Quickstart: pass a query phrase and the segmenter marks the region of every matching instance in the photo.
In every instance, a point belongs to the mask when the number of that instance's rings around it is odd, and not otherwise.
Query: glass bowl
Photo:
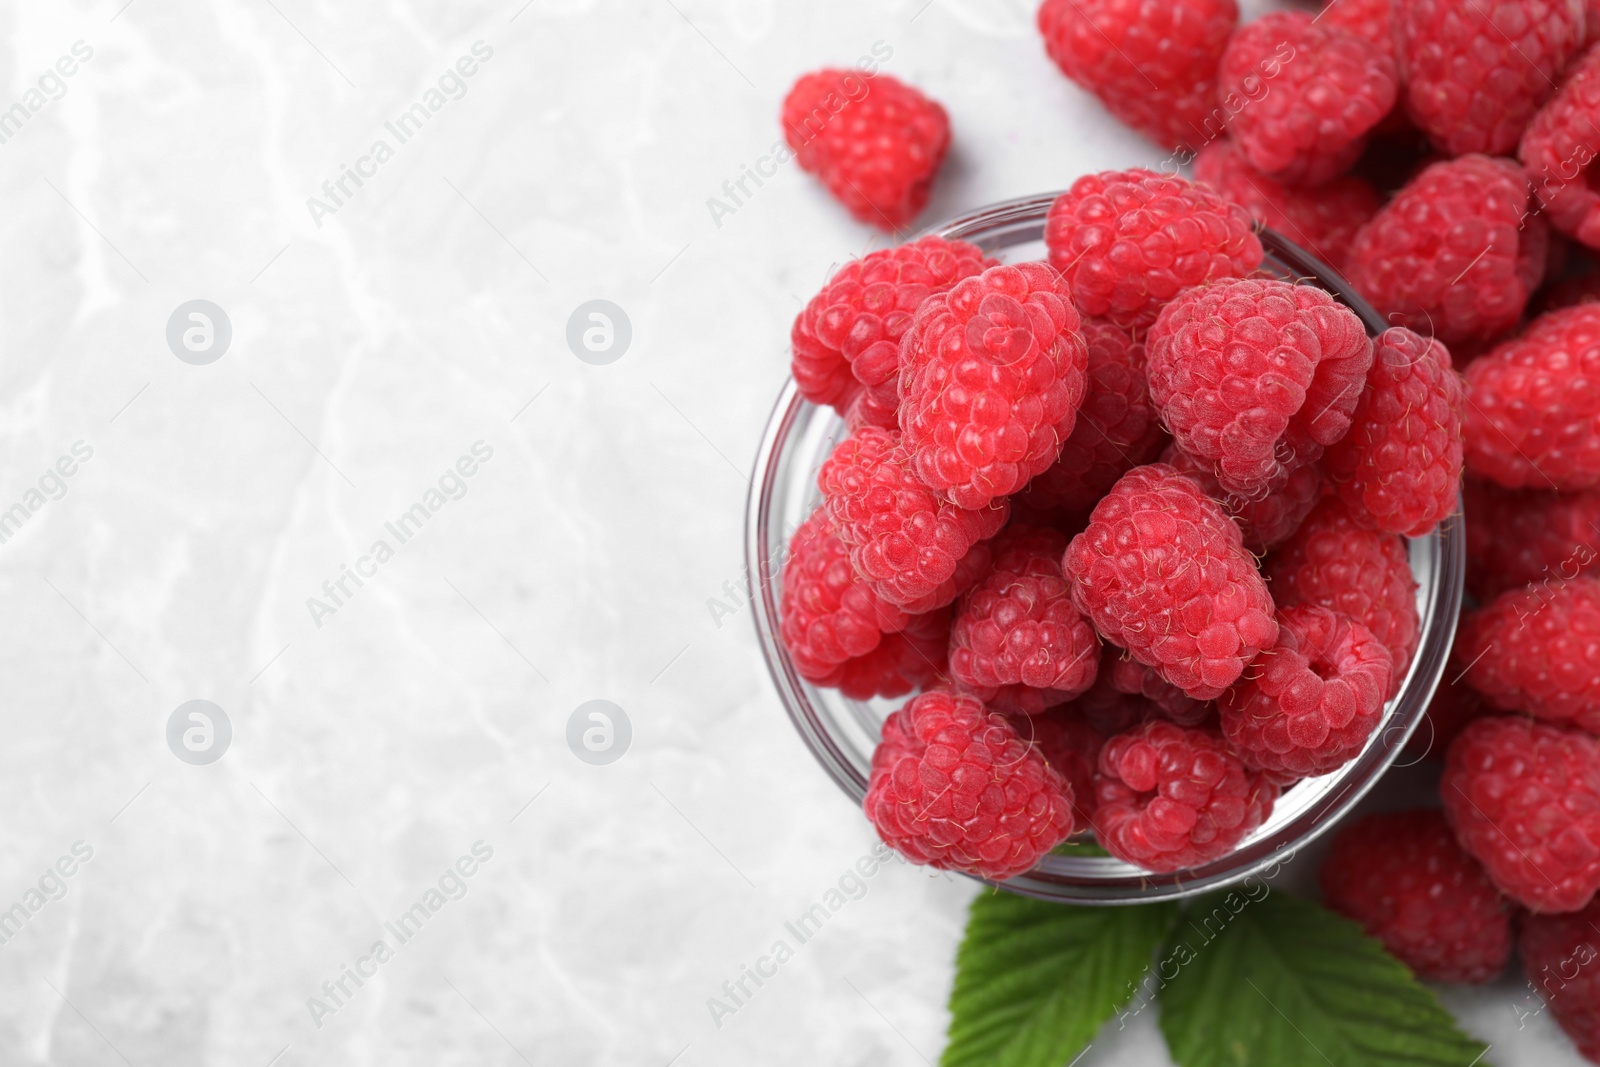
[[[1358,757],[1334,773],[1302,781],[1285,791],[1268,821],[1228,856],[1198,867],[1162,875],[1146,872],[1108,856],[1050,854],[1031,872],[999,884],[1005,889],[1045,899],[1082,904],[1138,903],[1192,896],[1274,869],[1348,813],[1391,765],[1421,718],[1445,667],[1462,599],[1465,547],[1459,514],[1428,536],[1409,540],[1409,562],[1417,583],[1421,630],[1418,650],[1399,694],[1387,705],[1383,722]],[[781,393],[761,443],[747,509],[746,548],[757,633],[777,691],[801,738],[820,764],[859,808],[866,793],[871,758],[884,718],[905,700],[854,701],[833,690],[819,689],[800,677],[778,636],[781,567],[790,534],[818,506],[817,470],[846,430],[838,414],[803,400],[791,379]],[[969,241],[1004,263],[1044,259],[1043,227],[1054,193],[998,203],[929,230],[930,234]],[[1374,337],[1388,324],[1330,268],[1269,229],[1260,231],[1268,268],[1286,279],[1319,284],[1356,312]]]

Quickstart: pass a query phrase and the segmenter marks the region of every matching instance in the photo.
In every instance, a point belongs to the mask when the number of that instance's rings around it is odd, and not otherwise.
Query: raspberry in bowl
[[[1096,905],[1187,897],[1275,869],[1351,809],[1400,754],[1444,672],[1461,603],[1466,550],[1459,514],[1411,539],[1360,527],[1313,459],[1362,419],[1353,392],[1336,386],[1306,414],[1271,429],[1281,443],[1210,485],[1156,425],[1151,396],[1123,381],[1156,344],[1185,345],[1181,315],[1161,321],[1143,301],[1177,295],[1108,288],[1105,315],[1087,317],[1045,272],[1047,230],[1055,194],[999,203],[934,229],[929,236],[975,245],[985,258],[940,274],[953,289],[928,312],[885,321],[907,349],[897,380],[880,371],[813,404],[792,380],[781,394],[760,448],[747,513],[746,545],[757,632],[784,709],[821,766],[903,854],[1043,899]],[[1114,551],[1060,553],[1063,542],[1114,546],[1127,538],[1128,518],[1157,503],[1171,513],[1174,557],[1240,594],[1224,626],[1152,646],[1135,628],[1117,629],[1126,605],[1073,591],[1099,568],[1122,567],[1181,620],[1210,588],[1143,560],[1117,561]],[[1340,315],[1377,337],[1387,325],[1332,269],[1269,230],[1256,228],[1263,260],[1220,261],[1220,315],[1246,302],[1254,315],[1283,315],[1287,331],[1322,329]],[[1010,417],[961,394],[970,381],[962,345],[993,347],[1044,387],[1025,403],[1008,396]],[[1297,643],[1305,677],[1353,687],[1356,701],[1326,700],[1292,708],[1247,668],[1287,642]],[[1083,470],[1052,468],[1040,440],[1081,438],[1071,411],[1099,426],[1126,427],[1124,480],[1091,448],[1062,448]],[[940,428],[965,420],[1014,442],[1014,461],[961,466],[962,450]],[[1287,713],[1244,732],[1221,694]],[[978,329],[972,308],[1006,308],[1010,330]],[[1375,564],[1358,589],[1340,590],[1352,558]],[[1260,278],[1297,282],[1311,291],[1285,303]],[[1138,321],[1130,342],[1101,335],[1116,316]],[[1168,412],[1186,384],[1170,377],[1158,385]],[[1061,502],[1098,498],[1094,511],[1064,516]],[[905,817],[913,808],[944,821],[942,829]],[[1324,335],[1324,349],[1346,351],[1353,339]],[[1263,515],[1293,534],[1261,536]],[[1259,583],[1252,557],[1273,544]],[[792,542],[800,554],[784,589]],[[949,791],[925,788],[948,772]],[[1414,581],[1414,610],[1399,601]],[[1204,454],[1201,426],[1190,447]]]

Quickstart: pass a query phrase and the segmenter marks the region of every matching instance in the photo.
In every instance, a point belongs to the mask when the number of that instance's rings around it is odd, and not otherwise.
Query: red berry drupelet
[[[1210,701],[1197,700],[1164,679],[1156,670],[1128,657],[1114,646],[1107,646],[1100,670],[1109,687],[1119,693],[1143,698],[1155,707],[1163,717],[1183,727],[1195,727],[1209,722],[1215,715],[1215,704]]]
[[[934,595],[945,591],[952,599],[962,590],[946,585],[957,576],[959,565],[973,545],[994,535],[1005,523],[1010,510],[1004,501],[978,511],[963,509],[938,496],[918,478],[898,433],[867,427],[839,444],[817,476],[828,517],[835,523],[841,540],[849,547],[854,568],[881,599],[925,611],[937,606]]]
[[[1504,592],[1478,610],[1462,617],[1454,654],[1465,666],[1466,681],[1495,707],[1505,711],[1518,711],[1557,724],[1574,726],[1600,735],[1600,579],[1581,577],[1566,582],[1550,581]]]
[[[1483,983],[1503,971],[1512,950],[1511,910],[1479,864],[1458,845],[1442,812],[1432,808],[1367,815],[1340,828],[1319,871],[1324,904],[1358,923],[1421,978],[1444,982]]]
[[[873,252],[842,267],[796,317],[791,333],[793,374],[802,394],[814,403],[831,405],[843,413],[862,386],[882,387],[886,382],[892,397],[898,370],[899,344],[921,302],[994,264],[976,246],[931,235],[898,247]]]
[[[1548,226],[1539,215],[1529,215],[1530,189],[1525,173],[1514,161],[1474,155],[1429,165],[1358,231],[1344,265],[1347,278],[1388,320],[1450,344],[1492,337],[1517,325],[1532,293],[1542,280],[1548,243]]]
[[[1298,530],[1301,524],[1322,497],[1326,483],[1320,465],[1301,466],[1273,481],[1266,492],[1252,498],[1233,495],[1224,490],[1210,466],[1195,460],[1174,444],[1164,451],[1160,460],[1196,482],[1207,495],[1221,504],[1240,528],[1245,546],[1253,552],[1262,552],[1284,542]]]
[[[1377,45],[1351,30],[1322,23],[1306,12],[1273,12],[1238,29],[1229,43],[1218,70],[1219,92],[1225,100],[1230,93],[1250,102],[1234,115],[1228,130],[1254,168],[1292,185],[1318,185],[1343,175],[1361,155],[1370,132],[1389,114],[1396,101],[1398,85],[1394,59]]]
[[[1583,0],[1488,0],[1466,4],[1458,0],[1392,0],[1395,38],[1410,119],[1450,156],[1472,153],[1504,154],[1515,148],[1529,123],[1583,43],[1584,29]]]
[[[1223,137],[1204,147],[1193,164],[1196,179],[1217,189],[1226,199],[1245,208],[1252,217],[1315,255],[1337,269],[1341,269],[1357,231],[1378,212],[1382,202],[1375,188],[1365,179],[1353,175],[1337,178],[1312,190],[1285,184],[1256,170],[1233,141]],[[1342,0],[1332,10],[1342,10],[1358,0]]]
[[[1167,149],[1201,145],[1217,135],[1227,114],[1217,107],[1216,76],[1218,65],[1240,15],[1235,0],[1044,0],[1036,18],[1050,59],[1075,83],[1098,97],[1117,118]]]
[[[1325,2],[1319,18],[1319,24],[1339,27],[1356,33],[1379,48],[1392,59],[1395,53],[1391,0],[1330,0]]]
[[[1465,387],[1443,344],[1422,337],[1402,326],[1386,330],[1376,341],[1374,360],[1353,416],[1350,433],[1327,451],[1324,464],[1329,478],[1356,520],[1384,531],[1415,537],[1427,534],[1458,509],[1463,460],[1462,425]]]
[[[1214,731],[1183,728],[1167,722],[1152,721],[1109,740],[1101,751],[1096,779],[1094,826],[1098,841],[1115,857],[1152,872],[1168,872],[1201,864],[1230,853],[1242,839],[1265,822],[1277,798],[1278,788],[1265,774],[1247,769]]]
[[[819,686],[836,688],[848,698],[859,700],[899,697],[922,688],[941,678],[946,672],[951,615],[948,606],[927,614],[912,616],[903,630],[886,634],[872,651],[839,664],[826,674],[812,680]]]
[[[1060,569],[1067,538],[1057,530],[1012,524],[993,541],[993,565],[984,578],[959,601],[951,631],[949,657],[951,677],[996,710],[1035,713],[1078,697],[1096,680],[1101,644],[1092,626],[1072,604],[1071,587]]]
[[[902,341],[899,363],[899,420],[905,445],[923,482],[959,506],[976,510],[1014,493],[1054,463],[1072,430],[1085,392],[1087,356],[1077,313],[1063,277],[1045,263],[1025,263],[1015,266],[995,266],[924,302]]]
[[[948,150],[951,139],[949,117],[942,106],[919,91],[886,74],[867,76],[856,70],[826,69],[800,77],[782,104],[782,123],[789,146],[794,150],[801,168],[818,175],[830,192],[860,221],[894,232],[909,224],[926,204],[934,177]]]
[[[978,699],[934,688],[915,697],[885,721],[881,743],[874,754],[864,809],[884,841],[913,862],[1002,881],[1027,871],[1073,831],[1072,799],[1066,782],[1003,716],[989,712]]]
[[[1552,1010],[1552,1014],[1582,1056],[1593,1062],[1600,1062],[1600,932],[1600,903],[1592,903],[1583,910],[1568,914],[1540,914],[1529,916],[1521,925],[1516,948],[1529,984],[1537,990]]]
[[[782,575],[781,636],[801,676],[816,682],[847,660],[866,655],[879,645],[883,634],[904,629],[909,619],[907,611],[878,597],[853,569],[848,551],[824,511],[818,510],[797,529],[791,540]]]
[[[1600,489],[1568,494],[1536,490],[1509,490],[1468,478],[1464,492],[1467,545],[1467,588],[1482,602],[1502,592],[1534,583],[1566,580],[1593,573],[1600,558]]]
[[[1327,497],[1312,511],[1295,535],[1270,557],[1265,568],[1273,595],[1281,608],[1299,604],[1314,604],[1340,612],[1362,624],[1388,648],[1395,664],[1386,698],[1392,698],[1404,680],[1419,642],[1420,620],[1416,600],[1417,587],[1404,541],[1395,535],[1369,530],[1355,522],[1346,506],[1335,497]]]
[[[1490,716],[1476,720],[1451,744],[1440,788],[1445,812],[1463,848],[1483,865],[1491,880],[1506,895],[1535,912],[1570,912],[1585,907],[1600,887],[1600,741],[1584,733],[1516,717]]]
[[[1523,333],[1467,366],[1468,406],[1464,424],[1466,468],[1471,475],[1511,488],[1547,488],[1562,491],[1586,490],[1600,485],[1600,304],[1584,304],[1547,313]]]
[[[1122,475],[1134,467],[1155,459],[1167,438],[1149,396],[1145,367],[1145,346],[1126,330],[1100,320],[1084,320],[1082,330],[1087,350],[1087,389],[1072,431],[1054,464],[1030,482],[1022,500],[1035,509],[1076,514],[1088,512]]]
[[[1278,639],[1273,602],[1235,523],[1189,479],[1162,464],[1151,464],[1127,473],[1094,509],[1088,527],[1069,543],[1063,569],[1073,582],[1073,601],[1101,634],[1195,699],[1214,700],[1239,678],[1248,662]]]
[[[1600,248],[1600,197],[1586,172],[1600,150],[1595,143],[1596,124],[1600,122],[1600,52],[1592,51],[1576,63],[1559,90],[1534,118],[1523,136],[1517,153],[1533,184],[1535,194],[1554,228],[1592,248]]]
[[[1049,709],[1038,715],[1012,717],[1013,724],[1022,739],[1036,746],[1048,763],[1060,773],[1070,788],[1073,805],[1075,831],[1087,830],[1091,824],[1094,810],[1094,780],[1099,754],[1108,738],[1075,705],[1067,705]]]
[[[1137,169],[1082,176],[1050,206],[1045,233],[1050,263],[1065,275],[1078,306],[1086,316],[1106,319],[1117,325],[1142,331],[1153,322],[1163,306],[1185,289],[1220,279],[1247,277],[1259,267],[1265,255],[1248,213],[1209,188],[1178,176]]]
[[[1148,372],[1152,398],[1181,450],[1210,467],[1224,490],[1248,498],[1264,493],[1295,469],[1319,460],[1325,448],[1345,436],[1373,356],[1373,346],[1360,319],[1325,290],[1273,280],[1227,280],[1188,291],[1165,306],[1147,338]]]
[[[1244,676],[1219,702],[1223,734],[1248,765],[1286,777],[1313,777],[1331,772],[1357,756],[1380,723],[1393,669],[1390,653],[1366,627],[1342,614],[1318,606],[1302,604],[1281,609],[1279,642],[1256,659]]]

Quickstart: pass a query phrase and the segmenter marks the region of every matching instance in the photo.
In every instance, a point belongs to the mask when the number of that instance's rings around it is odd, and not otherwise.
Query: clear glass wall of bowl
[[[1387,705],[1384,722],[1360,755],[1335,773],[1301,782],[1284,792],[1269,821],[1227,858],[1173,874],[1151,874],[1107,857],[1051,855],[1034,871],[1003,884],[1009,890],[1063,902],[1114,904],[1167,899],[1204,892],[1268,870],[1335,823],[1356,804],[1395,759],[1421,717],[1443,671],[1453,637],[1462,594],[1464,535],[1458,515],[1429,536],[1409,540],[1410,563],[1417,582],[1421,626],[1420,647],[1399,695]],[[805,403],[790,380],[779,397],[760,448],[747,514],[746,543],[757,631],[779,696],[799,735],[822,767],[858,807],[865,794],[871,757],[883,719],[902,701],[853,701],[832,690],[818,689],[799,677],[778,639],[781,567],[790,533],[817,507],[816,472],[846,429],[834,411]],[[972,242],[1005,263],[1044,259],[1043,225],[1053,194],[1000,203],[929,231]],[[1286,279],[1323,286],[1358,313],[1374,336],[1386,325],[1331,269],[1270,230],[1260,234],[1268,253],[1266,267]]]

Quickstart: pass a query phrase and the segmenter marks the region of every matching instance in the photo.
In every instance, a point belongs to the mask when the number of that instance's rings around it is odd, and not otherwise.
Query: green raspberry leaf
[[[1126,907],[1077,907],[1044,902],[1004,892],[990,892],[975,899],[957,961],[957,972],[950,1000],[952,1019],[941,1067],[1061,1067],[1086,1046],[1113,1012],[1130,998],[1176,918],[1177,906],[1168,903]]]
[[[1355,924],[1310,902],[1275,892],[1256,902],[1235,889],[1200,898],[1186,914],[1157,965],[1161,1023],[1171,1054],[1181,1067],[1280,1067],[1285,1064],[1345,1067],[1483,1067],[1486,1046],[1462,1033],[1431,991]]]

